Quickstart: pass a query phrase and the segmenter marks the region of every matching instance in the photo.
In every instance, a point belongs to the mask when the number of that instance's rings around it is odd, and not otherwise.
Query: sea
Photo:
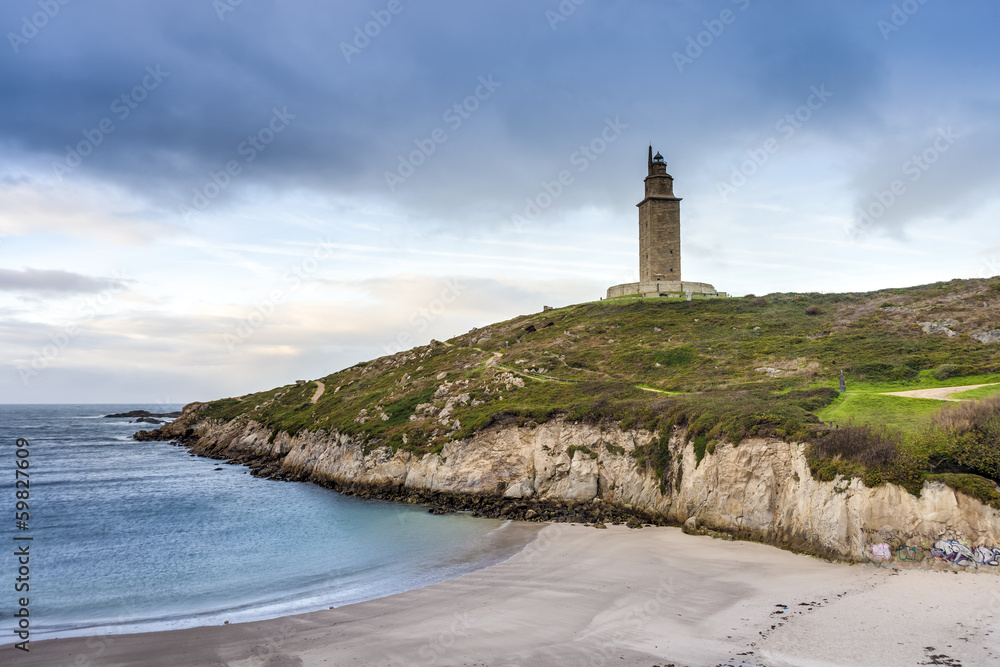
[[[136,442],[132,433],[156,427],[106,415],[140,409],[161,414],[180,409],[180,405],[88,404],[80,405],[0,405],[0,631],[0,645],[17,640],[9,633],[20,596],[29,598],[32,639],[154,631],[265,619],[356,603],[433,584],[499,563],[518,552],[528,538],[523,531],[507,530],[509,522],[475,518],[463,513],[436,517],[419,505],[357,499],[312,484],[256,479],[242,466],[191,455],[182,447],[163,442]],[[13,592],[21,565],[14,552],[29,544],[28,592]],[[15,488],[17,466],[25,459],[28,488]],[[31,517],[18,526],[17,503]],[[18,457],[17,438],[29,442]]]

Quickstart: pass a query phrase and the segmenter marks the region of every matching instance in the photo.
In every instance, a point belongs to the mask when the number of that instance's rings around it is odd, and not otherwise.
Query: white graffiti
[[[934,543],[932,556],[945,560],[955,565],[966,567],[970,565],[981,565],[996,566],[1000,565],[1000,547],[977,546],[974,550],[968,546],[954,540],[939,540]]]
[[[974,553],[974,559],[979,564],[994,566],[1000,566],[1000,548],[994,547],[978,546]]]
[[[890,546],[886,543],[871,545],[873,556],[887,560],[891,560],[891,551]]]

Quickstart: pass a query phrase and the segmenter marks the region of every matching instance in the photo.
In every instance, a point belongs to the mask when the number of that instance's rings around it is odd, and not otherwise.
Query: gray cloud
[[[45,293],[96,293],[121,283],[120,279],[100,278],[59,270],[44,270],[27,268],[22,270],[0,269],[0,290],[14,292]]]
[[[231,159],[243,167],[218,200],[224,202],[250,187],[280,191],[299,187],[324,193],[375,196],[397,202],[418,225],[430,218],[469,227],[497,224],[569,164],[575,150],[599,136],[606,118],[619,118],[631,127],[621,141],[633,149],[651,140],[680,164],[695,164],[715,153],[741,152],[747,133],[770,132],[775,117],[801,103],[810,85],[825,83],[838,93],[837,105],[809,130],[839,136],[871,121],[868,98],[884,86],[884,55],[868,44],[882,39],[842,4],[835,9],[790,3],[752,3],[737,19],[689,70],[679,74],[670,56],[720,11],[697,3],[586,3],[553,31],[544,12],[559,5],[516,0],[500,5],[447,1],[431,7],[411,2],[348,64],[340,47],[384,5],[373,2],[242,3],[221,22],[209,2],[190,0],[154,6],[106,0],[67,9],[15,58],[0,59],[0,74],[12,93],[0,113],[0,142],[58,161],[105,117],[116,127],[67,179],[88,175],[107,179],[143,195],[168,218]],[[635,162],[635,153],[618,144],[578,177],[572,194],[555,203],[552,212],[592,205],[623,206],[627,197],[612,176]],[[387,188],[384,175],[440,127],[448,137],[394,193]],[[274,107],[288,109],[296,119],[249,164],[238,148],[266,125]],[[142,82],[150,65],[169,73],[124,119],[114,101]],[[457,116],[444,114],[474,94],[480,78],[492,76],[502,85],[457,125]],[[0,8],[0,25],[19,23],[19,8]]]

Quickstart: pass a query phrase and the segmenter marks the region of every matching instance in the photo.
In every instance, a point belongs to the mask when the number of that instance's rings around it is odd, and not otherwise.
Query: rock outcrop
[[[811,476],[803,445],[772,439],[748,439],[737,446],[720,443],[699,462],[683,431],[677,430],[669,440],[669,460],[660,479],[641,461],[644,447],[655,444],[656,433],[557,420],[529,427],[496,427],[448,444],[438,453],[419,454],[374,447],[345,434],[323,432],[273,433],[256,422],[223,422],[198,418],[201,404],[187,405],[181,418],[154,431],[137,434],[137,440],[178,439],[198,454],[244,462],[258,474],[285,479],[307,480],[368,497],[417,500],[474,510],[484,515],[543,520],[558,518],[592,521],[639,521],[684,525],[687,530],[723,533],[829,558],[856,562],[890,560],[970,566],[978,563],[978,545],[1000,559],[1000,524],[1000,512],[939,482],[925,483],[919,498],[892,484],[868,489],[858,478],[821,482]]]
[[[1000,342],[1000,328],[996,329],[990,330],[975,334],[972,337],[984,344],[991,344]]]

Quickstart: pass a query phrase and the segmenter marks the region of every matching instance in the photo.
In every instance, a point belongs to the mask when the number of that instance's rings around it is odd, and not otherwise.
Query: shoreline
[[[230,608],[211,607],[200,611],[188,609],[184,614],[156,616],[134,621],[98,623],[52,630],[32,630],[32,644],[55,640],[84,639],[97,636],[123,636],[181,631],[226,624],[264,622],[336,608],[341,608],[408,592],[484,570],[504,562],[517,555],[535,539],[543,525],[507,520],[500,523],[483,536],[490,543],[449,562],[449,571],[444,579],[429,582],[419,577],[413,579],[408,588],[400,587],[376,593],[359,593],[334,602],[316,600],[327,594],[325,589],[307,590],[293,597],[285,596],[256,604],[243,604]],[[457,574],[452,568],[465,569]],[[481,558],[482,554],[489,554],[488,558]]]
[[[457,578],[391,596],[327,610],[246,623],[117,636],[32,641],[30,654],[0,645],[5,665],[89,664],[94,665],[265,665],[276,667],[307,665],[643,665],[857,665],[884,664],[990,664],[1000,661],[1000,592],[967,573],[958,577],[945,572],[830,563],[760,544],[686,535],[680,529],[652,527],[634,531],[617,525],[605,530],[563,523],[546,525],[527,546],[508,560]]]

